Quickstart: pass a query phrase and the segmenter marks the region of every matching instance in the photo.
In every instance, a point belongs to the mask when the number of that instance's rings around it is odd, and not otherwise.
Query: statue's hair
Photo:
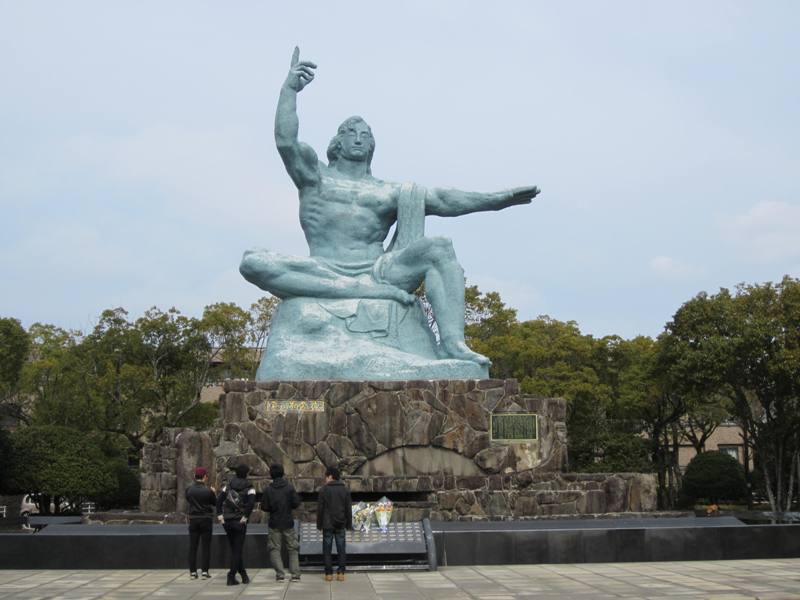
[[[336,134],[331,140],[327,149],[327,157],[330,165],[333,165],[338,160],[340,147],[340,139],[347,131],[349,127],[357,123],[363,123],[369,129],[371,141],[367,157],[367,173],[371,175],[371,164],[375,148],[375,141],[370,127],[361,116],[352,116],[344,121],[339,127]]]

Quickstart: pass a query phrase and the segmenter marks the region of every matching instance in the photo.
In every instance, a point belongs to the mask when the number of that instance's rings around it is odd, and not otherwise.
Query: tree
[[[4,429],[0,429],[0,494],[5,494],[10,493],[10,468],[13,454],[9,432]]]
[[[206,307],[202,319],[188,318],[173,308],[166,312],[154,307],[134,322],[123,308],[104,310],[92,331],[85,336],[46,325],[36,325],[30,330],[34,343],[30,364],[26,366],[28,391],[34,400],[34,423],[42,425],[61,425],[85,430],[94,429],[125,438],[134,451],[139,451],[147,440],[157,439],[165,427],[191,425],[207,428],[216,416],[216,411],[199,407],[202,390],[209,380],[249,374],[253,369],[253,357],[246,345],[250,331],[250,314],[236,305],[220,303]]]
[[[264,296],[250,306],[250,326],[248,340],[251,347],[253,364],[249,376],[254,378],[259,365],[260,359],[264,352],[270,331],[272,317],[280,301],[278,298],[271,296]]]
[[[253,357],[247,343],[252,339],[251,318],[250,313],[233,303],[217,303],[204,308],[203,317],[198,324],[198,332],[206,338],[207,355],[205,361],[208,365],[210,378],[217,381],[228,378],[247,377],[252,373]]]
[[[61,499],[68,499],[73,505],[79,505],[82,501],[115,491],[117,481],[109,462],[91,436],[71,428],[55,426],[27,426],[13,433],[11,437],[12,456],[9,471],[9,487],[15,493],[33,493],[40,496],[40,510],[45,514],[49,513],[51,498],[58,513]]]
[[[23,367],[28,356],[30,345],[30,338],[18,320],[11,318],[0,318],[0,419],[8,417],[18,421],[26,421],[28,417],[24,404],[24,397],[20,393],[20,389]]]
[[[469,345],[478,344],[493,337],[508,335],[517,323],[517,311],[506,306],[497,292],[481,293],[477,285],[465,287],[465,336]]]
[[[671,341],[670,354],[671,368],[697,396],[716,394],[727,398],[734,418],[743,430],[746,468],[749,463],[750,450],[754,450],[773,512],[777,514],[790,509],[795,481],[800,474],[800,372],[797,367],[800,362],[800,281],[786,276],[779,284],[739,285],[733,294],[723,288],[717,295],[699,294],[680,308],[666,328]]]
[[[648,441],[651,461],[657,476],[658,486],[658,506],[662,509],[672,507],[676,501],[680,480],[678,457],[681,435],[678,424],[685,411],[685,398],[676,390],[670,373],[663,361],[664,336],[654,340],[648,337],[640,336],[626,343],[624,366],[620,371],[617,394],[620,411],[639,421],[639,426]]]
[[[200,393],[207,380],[216,352],[202,330],[202,326],[199,320],[181,315],[175,307],[165,312],[153,307],[135,322],[135,326],[142,336],[143,361],[148,370],[148,381],[145,394],[141,397],[144,404],[143,439],[157,439],[164,427],[176,426],[181,423],[181,419],[200,402]]]
[[[49,324],[35,323],[29,328],[29,335],[32,343],[29,360],[23,367],[22,380],[22,390],[29,403],[30,420],[32,424],[45,425],[58,425],[86,429],[91,428],[98,417],[97,408],[83,393],[85,381],[88,375],[80,362],[76,351],[81,339],[80,333],[63,329]]]
[[[98,406],[97,426],[100,430],[125,437],[136,450],[141,447],[144,429],[142,420],[149,408],[152,392],[149,367],[144,363],[144,341],[142,332],[129,321],[127,311],[121,308],[104,310],[97,323],[76,350],[85,375],[82,394],[90,402]]]
[[[685,414],[681,420],[681,429],[686,439],[692,446],[697,454],[706,451],[705,445],[707,441],[721,424],[731,418],[728,400],[724,395],[712,394],[709,398],[694,399],[690,401]]]

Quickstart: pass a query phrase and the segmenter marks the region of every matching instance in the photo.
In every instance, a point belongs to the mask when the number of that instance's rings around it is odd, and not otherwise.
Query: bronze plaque
[[[538,418],[536,414],[532,413],[497,413],[490,416],[490,439],[493,441],[504,441],[509,442],[532,441],[538,439]]]

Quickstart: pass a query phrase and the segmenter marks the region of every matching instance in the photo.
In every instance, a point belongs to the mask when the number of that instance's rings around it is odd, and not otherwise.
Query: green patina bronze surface
[[[540,191],[533,186],[492,193],[479,193],[390,182],[375,178],[370,171],[375,142],[371,129],[359,116],[345,119],[327,148],[328,165],[321,162],[312,148],[298,140],[297,94],[314,79],[315,63],[299,60],[299,49],[295,48],[286,80],[281,89],[275,120],[275,137],[278,151],[299,193],[301,225],[311,252],[309,257],[286,256],[263,248],[246,251],[239,270],[247,280],[283,300],[273,319],[267,349],[257,374],[257,380],[333,379],[350,380],[434,379],[471,379],[488,377],[488,359],[468,348],[464,340],[464,274],[449,239],[424,236],[425,215],[454,216],[529,203]],[[436,340],[413,293],[424,282],[440,336]],[[396,223],[396,232],[388,246],[384,246],[390,229]]]

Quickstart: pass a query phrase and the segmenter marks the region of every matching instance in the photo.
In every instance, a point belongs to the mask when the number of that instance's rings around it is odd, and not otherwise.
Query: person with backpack
[[[332,554],[332,546],[335,539],[338,558],[337,581],[345,581],[346,559],[345,530],[352,530],[352,501],[350,491],[341,480],[338,468],[329,466],[326,471],[325,485],[320,489],[317,510],[317,528],[323,531],[323,554],[325,574],[325,582],[333,581]]]
[[[255,504],[256,492],[253,486],[247,479],[249,469],[248,465],[241,464],[234,468],[235,476],[221,490],[217,498],[216,508],[219,522],[223,524],[230,548],[230,566],[227,577],[227,586],[239,585],[236,574],[240,574],[242,583],[248,584],[250,580],[244,567],[243,551],[248,521]]]
[[[201,555],[201,575],[203,579],[209,579],[210,549],[213,527],[213,522],[216,500],[215,491],[213,487],[208,486],[208,473],[205,467],[196,467],[194,474],[194,484],[187,488],[185,492],[185,497],[187,501],[187,516],[190,539],[189,564],[190,578],[194,580],[198,579],[197,566],[197,554],[198,546],[202,546]]]
[[[270,465],[271,484],[267,487],[262,496],[261,509],[270,513],[268,523],[268,545],[270,560],[275,571],[276,581],[285,581],[285,571],[281,554],[283,546],[287,548],[291,581],[300,581],[299,552],[299,541],[295,531],[292,510],[300,506],[301,500],[295,489],[284,477],[284,467],[279,464]]]

